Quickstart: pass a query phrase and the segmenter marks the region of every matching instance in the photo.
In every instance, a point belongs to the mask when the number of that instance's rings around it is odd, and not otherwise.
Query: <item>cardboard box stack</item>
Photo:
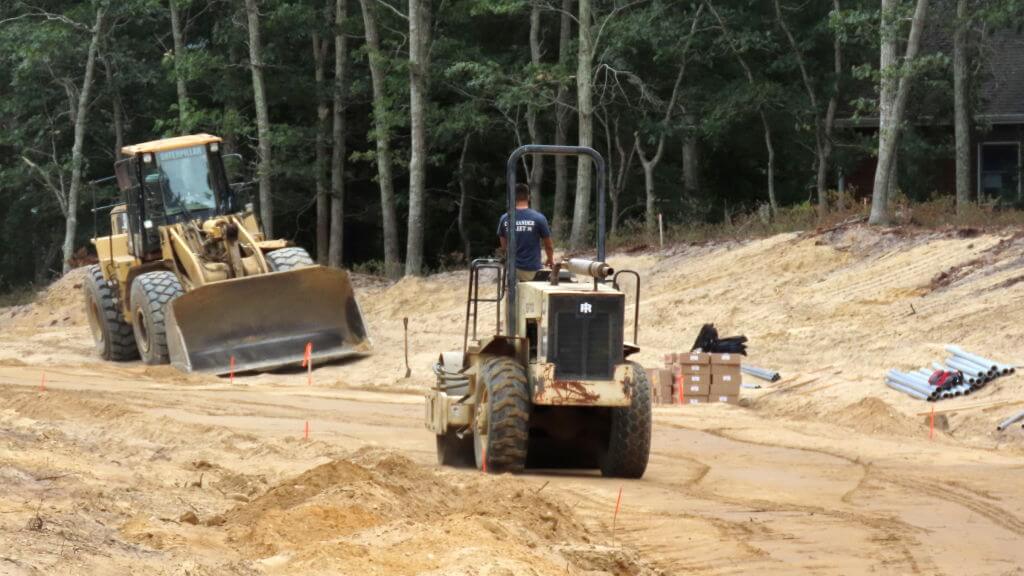
[[[737,404],[741,386],[742,377],[740,367],[740,355],[734,354],[710,354],[711,370],[711,385],[709,395],[709,401],[714,402]]]
[[[741,386],[740,355],[728,354],[691,352],[665,355],[666,369],[652,369],[647,371],[652,388],[655,403],[669,403],[698,404],[714,402],[737,404]]]
[[[652,402],[656,404],[671,404],[673,401],[673,378],[672,371],[668,369],[649,368],[647,371],[648,380],[651,387]]]

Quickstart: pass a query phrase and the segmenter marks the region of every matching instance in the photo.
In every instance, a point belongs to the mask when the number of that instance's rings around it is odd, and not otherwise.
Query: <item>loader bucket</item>
[[[338,269],[316,266],[223,281],[199,287],[171,301],[167,316],[167,334],[171,363],[180,370],[227,374],[232,368],[233,356],[235,372],[252,371],[301,364],[307,344],[311,343],[313,364],[327,360],[370,353],[370,343],[347,272]]]

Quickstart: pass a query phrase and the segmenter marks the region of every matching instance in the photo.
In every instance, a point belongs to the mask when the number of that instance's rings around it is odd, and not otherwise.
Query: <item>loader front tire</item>
[[[156,271],[142,274],[133,281],[131,292],[131,305],[133,316],[133,329],[139,354],[144,362],[150,365],[167,364],[170,360],[167,342],[166,321],[167,306],[175,298],[184,293],[179,281],[174,273],[167,271]]]
[[[531,407],[527,375],[524,367],[514,359],[507,357],[491,357],[483,360],[478,377],[482,383],[484,397],[478,405],[478,416],[474,426],[474,450],[477,467],[483,469],[485,460],[487,472],[522,472],[526,463],[529,428],[529,419]]]
[[[297,247],[279,249],[268,253],[264,256],[273,272],[280,272],[314,265],[314,261],[305,249]]]
[[[601,472],[604,477],[641,478],[646,470],[650,452],[652,417],[650,391],[650,385],[643,367],[632,362],[635,382],[631,405],[627,407],[612,409],[608,444],[605,453],[601,459]]]
[[[127,361],[139,358],[131,325],[127,323],[122,315],[115,288],[105,280],[99,265],[90,265],[88,269],[88,276],[82,287],[86,302],[86,313],[93,337],[96,351],[105,361]]]

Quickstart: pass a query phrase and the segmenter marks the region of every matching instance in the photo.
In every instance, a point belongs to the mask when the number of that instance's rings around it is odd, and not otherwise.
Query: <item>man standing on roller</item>
[[[540,253],[542,242],[545,254],[544,266],[551,268],[554,264],[554,248],[547,219],[543,214],[529,207],[530,190],[528,185],[521,183],[516,186],[516,260],[517,278],[519,282],[532,281],[542,267]],[[508,216],[505,212],[499,220],[498,233],[501,248],[507,252],[507,236]]]

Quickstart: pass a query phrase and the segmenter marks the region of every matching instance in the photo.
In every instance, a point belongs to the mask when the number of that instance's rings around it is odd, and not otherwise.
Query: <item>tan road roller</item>
[[[110,211],[111,234],[93,239],[100,263],[91,267],[84,288],[88,318],[98,353],[106,360],[124,361],[141,357],[146,364],[170,363],[182,370],[220,374],[270,369],[300,363],[309,345],[314,362],[370,353],[370,341],[346,271],[315,265],[306,251],[283,240],[266,240],[251,203],[242,204],[240,187],[230,185],[225,171],[220,138],[206,133],[158,140],[122,148],[124,158],[115,164],[115,177],[122,196]]]
[[[651,438],[651,390],[643,368],[628,358],[637,351],[640,274],[630,270],[614,271],[604,260],[604,160],[595,150],[585,147],[530,145],[518,148],[509,158],[506,167],[508,219],[515,222],[515,192],[517,167],[524,155],[588,156],[595,164],[598,208],[596,260],[571,259],[539,273],[532,281],[519,282],[513,257],[506,260],[482,259],[471,263],[462,351],[443,352],[435,367],[436,383],[426,395],[426,427],[436,435],[438,461],[443,465],[467,465],[498,472],[517,472],[527,468],[599,468],[604,476],[641,478],[647,468]],[[626,340],[626,295],[619,285],[621,277],[630,278],[634,289],[632,342]],[[480,304],[494,307],[494,330],[477,337]],[[508,226],[507,254],[516,254],[516,226]]]

